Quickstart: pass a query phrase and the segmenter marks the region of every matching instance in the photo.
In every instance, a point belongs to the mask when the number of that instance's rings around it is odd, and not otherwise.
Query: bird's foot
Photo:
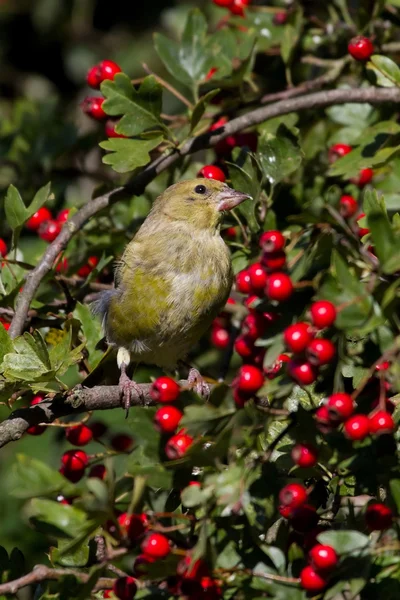
[[[139,399],[143,400],[144,398],[143,392],[140,386],[135,381],[131,380],[123,369],[119,380],[119,386],[121,394],[121,401],[124,408],[126,412],[126,418],[128,417],[131,400],[133,395],[137,396]]]
[[[204,379],[196,368],[191,368],[188,374],[188,379],[189,389],[193,390],[200,396],[207,400],[209,399],[211,393],[211,389],[210,385],[206,383]]]

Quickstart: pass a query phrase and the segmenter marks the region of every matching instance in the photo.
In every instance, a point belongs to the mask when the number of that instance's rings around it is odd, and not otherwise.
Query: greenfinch
[[[154,364],[168,371],[175,369],[179,360],[183,360],[193,346],[205,332],[228,298],[233,280],[230,253],[220,234],[220,226],[223,214],[251,196],[234,190],[217,180],[199,178],[179,182],[170,187],[156,199],[149,214],[135,236],[126,248],[115,272],[115,289],[100,293],[93,306],[94,312],[101,317],[107,343],[117,351],[117,363],[121,372],[120,383],[125,407],[129,408],[131,391],[137,386],[125,373],[130,362]],[[196,369],[189,373],[189,381],[200,392],[204,384]]]

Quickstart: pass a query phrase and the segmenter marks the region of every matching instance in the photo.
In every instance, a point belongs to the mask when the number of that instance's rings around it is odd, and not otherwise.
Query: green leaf
[[[386,87],[393,87],[395,86],[400,87],[400,70],[396,63],[388,57],[381,55],[372,55],[367,65],[367,69],[373,71],[376,76],[376,83],[381,86]]]
[[[259,198],[261,190],[261,186],[260,177],[257,171],[255,162],[251,155],[245,153],[245,160],[242,160],[243,152],[239,151],[236,161],[238,164],[227,162],[230,178],[232,186],[239,191],[250,194],[251,198],[245,201],[238,206],[236,210],[246,219],[251,231],[256,232],[260,229],[255,213],[257,202]]]
[[[18,190],[11,184],[8,188],[7,193],[5,198],[4,207],[6,219],[11,229],[15,230],[23,226],[24,223],[30,216],[26,207],[22,199]]]
[[[88,305],[85,305],[78,302],[72,315],[81,322],[81,326],[84,337],[85,337],[86,345],[89,355],[89,364],[92,370],[97,365],[103,356],[103,352],[96,349],[97,344],[102,336],[102,327],[100,321],[94,318]]]
[[[383,198],[378,198],[376,191],[367,191],[364,196],[363,207],[367,216],[367,223],[370,230],[374,248],[385,272],[385,265],[390,260],[390,264],[397,258],[395,264],[396,268],[393,270],[400,270],[400,244],[396,244],[396,239],[387,215]]]
[[[258,151],[257,156],[265,176],[271,184],[275,185],[284,179],[299,168],[302,161],[302,153],[298,143],[297,139],[284,125],[280,125],[277,132],[276,136],[269,134],[261,135],[258,144]]]
[[[4,327],[0,326],[0,366],[2,370],[1,364],[2,365],[5,355],[11,352],[12,352],[13,347],[11,339],[8,334]]]
[[[82,510],[70,505],[66,505],[56,501],[40,498],[33,498],[26,507],[26,513],[28,517],[49,525],[58,532],[57,535],[63,534],[71,539],[79,536],[86,530],[88,523],[86,513]]]
[[[330,530],[319,534],[317,538],[320,543],[332,546],[338,554],[342,555],[345,554],[355,554],[363,551],[369,545],[369,537],[355,530],[339,531]]]
[[[393,499],[396,505],[398,512],[400,509],[400,479],[391,479],[389,483],[390,491]]]
[[[207,106],[210,102],[220,90],[218,88],[207,93],[206,95],[202,96],[195,106],[192,112],[191,117],[191,126],[190,131],[192,132],[198,124],[203,116]]]
[[[16,579],[24,575],[26,571],[25,560],[23,553],[17,548],[15,546],[10,553],[9,563],[10,565],[10,570],[8,575],[10,580]]]
[[[50,192],[51,186],[50,182],[38,190],[30,204],[27,209],[28,219],[43,206],[52,196]]]
[[[9,489],[11,494],[16,497],[26,499],[38,496],[54,495],[62,491],[66,496],[73,495],[76,491],[75,486],[67,481],[57,470],[53,469],[44,463],[38,460],[25,455],[17,455],[16,460],[12,467],[8,480]]]
[[[234,413],[234,409],[218,408],[210,404],[206,405],[190,405],[185,408],[183,417],[180,423],[180,426],[188,428],[190,433],[194,435],[205,433],[213,421],[217,421]]]
[[[5,355],[3,361],[3,367],[5,378],[12,381],[25,380],[29,382],[37,380],[46,374],[51,375],[51,366],[49,354],[45,343],[39,331],[37,330],[32,335],[25,331],[24,335],[17,338],[13,341],[14,352],[10,352]]]
[[[138,90],[135,90],[128,76],[122,73],[117,73],[113,81],[107,80],[102,83],[101,89],[106,99],[103,105],[104,110],[110,115],[115,116],[123,115],[116,128],[116,132],[130,137],[138,135],[147,129],[154,128],[166,129],[160,117],[162,106],[162,87],[152,75],[146,77]]]
[[[182,504],[187,507],[190,508],[204,504],[207,498],[207,494],[198,486],[194,485],[190,485],[182,490],[181,496]]]
[[[147,164],[150,160],[149,152],[157,147],[162,141],[163,137],[158,137],[148,140],[138,140],[115,138],[99,143],[103,149],[113,152],[103,157],[103,163],[111,166],[117,173],[125,173]]]
[[[368,125],[369,119],[373,111],[373,106],[367,103],[346,103],[341,105],[332,106],[326,109],[326,113],[331,120],[336,123],[345,126],[349,126],[353,128],[357,128],[361,127],[364,129]]]
[[[90,552],[89,544],[87,540],[85,540],[71,549],[67,549],[70,543],[68,540],[58,539],[58,548],[51,548],[51,558],[52,562],[68,568],[80,568],[85,567],[88,563]]]

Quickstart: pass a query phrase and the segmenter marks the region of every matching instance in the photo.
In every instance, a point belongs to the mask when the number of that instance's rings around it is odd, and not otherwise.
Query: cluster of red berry
[[[244,16],[244,9],[250,4],[251,0],[213,0],[214,4],[221,7],[226,8],[230,11],[233,15]]]
[[[339,558],[333,547],[317,543],[317,537],[325,529],[317,526],[318,516],[315,507],[309,503],[308,491],[301,483],[289,483],[280,490],[279,497],[280,506],[279,510],[282,516],[288,520],[292,528],[297,535],[303,535],[303,546],[310,551],[308,555],[310,564],[303,568],[300,574],[300,579],[302,587],[309,592],[317,593],[323,590],[327,585],[331,574],[339,562]],[[374,502],[367,505],[364,515],[366,525],[370,531],[381,531],[391,527],[393,520],[393,513],[389,507],[381,503]]]
[[[172,436],[168,440],[165,447],[165,454],[171,460],[181,458],[193,443],[193,438],[183,429],[174,434],[184,414],[171,403],[178,401],[181,389],[178,383],[171,378],[166,376],[161,376],[154,381],[150,390],[150,395],[153,400],[160,403],[165,404],[156,411],[154,421],[156,427],[161,433]]]
[[[40,238],[50,243],[54,241],[60,232],[63,225],[68,219],[69,209],[62,209],[55,218],[53,216],[49,209],[42,207],[36,211],[25,224],[26,228],[37,233]]]
[[[115,130],[118,120],[109,119],[102,106],[105,100],[104,96],[87,96],[82,102],[81,107],[85,114],[98,121],[106,121],[105,126],[105,132],[107,137],[127,137],[121,134],[118,134]],[[86,78],[87,84],[94,89],[99,90],[102,82],[106,80],[113,80],[116,74],[122,71],[119,65],[110,60],[104,60],[89,69]]]

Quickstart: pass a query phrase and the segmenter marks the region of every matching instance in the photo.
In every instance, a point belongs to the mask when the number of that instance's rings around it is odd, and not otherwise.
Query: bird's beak
[[[242,193],[227,187],[218,194],[217,199],[218,203],[217,207],[218,211],[223,211],[230,210],[234,208],[247,199],[251,199],[250,195]]]

